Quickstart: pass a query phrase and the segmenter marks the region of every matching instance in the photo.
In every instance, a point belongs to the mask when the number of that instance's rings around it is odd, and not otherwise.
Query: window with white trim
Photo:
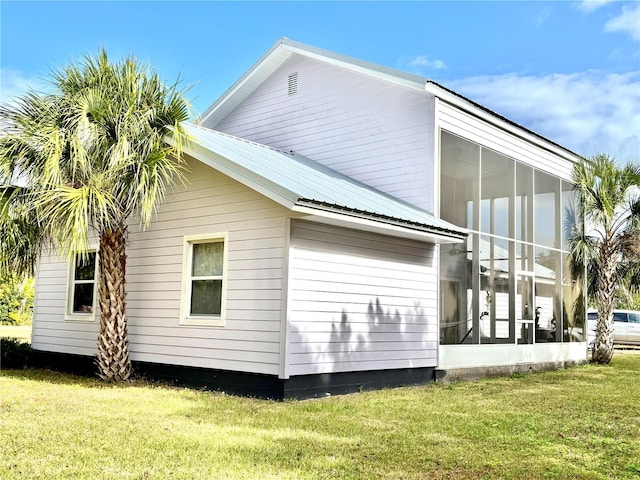
[[[226,235],[217,236],[195,236],[185,237],[183,275],[183,290],[181,322],[185,324],[210,325],[224,325],[226,253]]]
[[[67,307],[67,316],[72,319],[78,319],[93,320],[95,311],[96,283],[96,263],[97,255],[94,250],[84,254],[76,253],[70,266],[69,277],[69,285]]]

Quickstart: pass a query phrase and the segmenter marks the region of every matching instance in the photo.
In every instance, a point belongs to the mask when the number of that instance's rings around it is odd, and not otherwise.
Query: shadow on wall
[[[419,301],[414,301],[413,306],[405,309],[403,314],[399,307],[385,308],[378,297],[369,302],[365,312],[349,312],[343,307],[340,312],[326,312],[327,321],[315,320],[311,329],[308,322],[304,329],[299,328],[298,322],[292,322],[290,331],[293,344],[291,365],[299,365],[308,364],[313,373],[333,372],[353,370],[368,370],[380,368],[406,368],[416,366],[432,366],[425,364],[425,359],[433,359],[433,367],[436,363],[437,335],[437,325],[435,313],[428,315]],[[356,306],[365,309],[364,305]]]
[[[428,324],[419,302],[415,302],[413,310],[408,310],[403,319],[397,307],[392,314],[391,309],[385,311],[381,304],[380,299],[376,297],[375,301],[369,301],[366,316],[368,327],[366,332],[354,332],[350,324],[347,312],[343,308],[340,321],[331,321],[331,338],[329,343],[342,346],[341,351],[345,352],[362,350],[359,346],[368,344],[377,340],[384,341],[385,336],[397,335],[396,341],[408,340],[406,333],[418,333],[411,329],[410,325]]]

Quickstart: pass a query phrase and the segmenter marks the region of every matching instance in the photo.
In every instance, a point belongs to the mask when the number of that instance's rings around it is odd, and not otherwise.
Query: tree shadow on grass
[[[62,385],[80,385],[86,387],[99,387],[101,388],[115,385],[103,382],[97,378],[84,375],[80,375],[57,371],[45,368],[30,367],[21,369],[5,369],[3,366],[0,372],[0,376],[20,380],[26,380],[43,382]]]
[[[115,389],[133,387],[131,386],[143,387],[148,386],[174,388],[171,385],[159,382],[153,382],[143,378],[134,376],[129,380],[121,383],[107,382],[100,379],[94,374],[76,374],[44,367],[28,367],[20,369],[7,369],[3,367],[0,370],[0,377],[4,377],[19,380],[42,382],[59,385],[72,385],[98,389],[111,388]]]

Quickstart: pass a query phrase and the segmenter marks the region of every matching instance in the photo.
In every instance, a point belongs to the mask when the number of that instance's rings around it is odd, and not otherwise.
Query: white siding
[[[136,226],[131,226],[130,243],[127,247],[127,310],[129,325],[131,356],[133,360],[271,374],[278,375],[279,361],[284,247],[288,211],[257,193],[196,161],[191,161],[192,172],[187,187],[170,194],[147,230],[141,233]],[[225,326],[209,327],[179,325],[183,239],[185,235],[205,234],[228,232],[227,312]],[[43,350],[90,355],[94,354],[99,323],[64,321],[67,268],[65,259],[43,258],[38,272],[33,341],[34,348]]]
[[[99,320],[91,321],[65,320],[69,265],[66,258],[52,255],[43,255],[39,261],[35,286],[34,312],[32,336],[32,345],[34,349],[64,353],[72,353],[84,355],[95,355],[99,324]]]
[[[436,115],[438,126],[450,132],[489,148],[523,163],[527,164],[539,170],[570,180],[573,164],[544,149],[501,129],[496,127],[453,106],[443,101],[439,101]]]
[[[433,195],[430,187],[433,183],[434,100],[431,96],[308,58],[294,55],[228,116],[217,125],[203,124],[208,127],[288,151],[292,150],[353,178],[429,211],[433,210]],[[288,75],[298,72],[298,94],[288,95]]]
[[[320,373],[435,366],[437,362],[437,276],[433,245],[295,220],[292,226],[288,307],[289,317],[289,359],[288,372],[289,376]]]

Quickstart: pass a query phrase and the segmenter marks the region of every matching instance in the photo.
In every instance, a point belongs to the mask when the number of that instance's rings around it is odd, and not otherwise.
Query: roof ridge
[[[498,128],[505,130],[517,136],[530,136],[530,141],[538,144],[541,148],[558,153],[571,161],[576,161],[581,155],[542,134],[537,132],[458,92],[433,79],[415,74],[399,69],[303,43],[286,37],[282,37],[257,61],[200,116],[198,120],[203,121],[210,117],[219,106],[226,105],[228,100],[236,96],[238,90],[247,88],[242,85],[249,75],[253,75],[269,63],[278,62],[283,60],[273,59],[274,55],[281,51],[288,51],[289,55],[296,54],[306,55],[315,58],[321,57],[321,61],[335,62],[353,67],[357,71],[368,71],[370,75],[378,76],[387,81],[395,80],[398,84],[417,89],[448,101],[460,102],[460,104],[454,103],[455,107],[469,112],[473,115],[488,115],[483,120],[493,124]],[[438,91],[430,91],[430,87],[435,87]]]

